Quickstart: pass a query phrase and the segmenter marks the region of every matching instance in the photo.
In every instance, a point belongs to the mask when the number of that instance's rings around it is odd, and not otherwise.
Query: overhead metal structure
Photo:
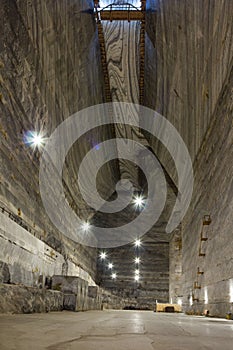
[[[95,13],[97,20],[104,20],[108,21],[119,20],[127,20],[128,22],[133,21],[140,21],[144,20],[145,16],[145,5],[146,1],[141,1],[141,5],[139,8],[127,2],[113,3],[101,8],[99,4],[99,0],[98,0],[96,1],[95,2]]]
[[[127,3],[122,5],[121,6],[113,4],[109,5],[104,8],[100,10],[97,10],[96,14],[98,19],[103,20],[111,21],[116,20],[126,20],[129,22],[133,20],[143,20],[144,16],[144,14],[142,11],[130,4]]]

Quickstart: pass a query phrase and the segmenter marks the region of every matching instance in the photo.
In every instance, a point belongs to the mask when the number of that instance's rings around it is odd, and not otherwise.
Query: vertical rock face
[[[169,244],[164,240],[162,234],[158,238],[158,230],[153,230],[148,234],[143,237],[141,247],[135,247],[133,243],[116,249],[109,249],[107,252],[107,260],[103,260],[99,259],[98,268],[100,285],[125,299],[127,301],[125,306],[145,309],[153,309],[157,300],[161,302],[168,302],[169,275],[168,271],[169,251]],[[135,282],[135,271],[139,270],[139,280]],[[117,278],[113,279],[111,274],[115,272],[117,274]],[[140,263],[135,263],[135,258],[140,257]],[[114,268],[110,269],[108,265],[111,262]]]
[[[194,161],[210,123],[225,81],[232,63],[232,18],[233,5],[231,1],[201,1],[188,0],[184,1],[174,0],[148,0],[146,18],[146,49],[145,90],[145,105],[154,109],[163,115],[175,126],[186,143],[192,159]],[[160,146],[155,141],[151,140],[153,148],[172,178],[176,179],[175,170],[168,156]]]
[[[139,69],[138,65],[139,57],[139,44],[140,22],[136,21],[126,22],[128,21],[105,21],[103,24],[103,29],[105,37],[106,49],[111,92],[113,102],[129,102],[138,103],[139,99],[139,87],[138,83],[139,75]]]
[[[176,229],[174,233],[173,233],[169,243],[169,291],[170,303],[180,303],[182,300],[182,265],[182,238],[181,225],[180,227]]]
[[[233,270],[230,250],[232,250],[232,166],[232,144],[233,140],[232,129],[232,57],[233,53],[232,40],[233,31],[232,22],[233,3],[229,1],[182,1],[164,0],[160,1],[148,0],[147,7],[146,27],[147,31],[146,47],[145,92],[145,104],[163,114],[177,129],[184,140],[187,146],[193,161],[195,180],[193,198],[189,211],[182,226],[182,264],[183,276],[182,280],[184,309],[202,312],[208,308],[211,314],[222,315],[231,310],[232,294],[232,282]],[[174,165],[166,152],[155,140],[151,140],[152,147],[171,177],[177,182]],[[208,229],[208,241],[203,241],[204,256],[199,256],[200,235],[202,220],[204,214],[211,214],[212,222]],[[176,264],[180,265],[180,253],[175,257],[172,251],[173,243],[172,239],[170,250],[170,284],[170,295],[175,297],[177,286],[174,279],[174,269]],[[198,267],[202,273],[197,275]]]
[[[233,266],[232,255],[233,243],[232,232],[233,218],[232,214],[233,210],[233,154],[232,95],[232,75],[233,71],[231,70],[213,116],[212,125],[203,144],[195,165],[195,185],[193,199],[183,227],[183,299],[186,310],[193,310],[201,312],[205,309],[209,310],[209,314],[224,316],[228,312],[232,312],[233,290]],[[207,214],[211,216],[211,224],[205,227],[203,236],[208,239],[205,241],[200,241],[200,237],[202,228],[202,217]],[[197,281],[200,289],[194,289],[194,282]],[[193,294],[198,301],[192,301]],[[204,274],[197,274],[199,269]]]
[[[146,18],[146,45],[144,93],[144,104],[162,114],[176,127],[187,146],[193,162],[195,179],[193,198],[189,211],[182,225],[182,236],[179,230],[170,236],[164,233],[177,192],[176,186],[178,181],[175,164],[163,146],[149,135],[144,139],[137,129],[118,126],[114,135],[110,127],[102,127],[82,136],[69,151],[63,170],[63,183],[67,200],[72,208],[84,220],[93,216],[94,212],[84,201],[79,190],[77,178],[80,163],[87,152],[104,140],[115,136],[128,137],[151,146],[165,170],[168,187],[167,202],[159,221],[143,238],[141,247],[136,248],[133,243],[116,249],[108,249],[108,261],[99,261],[98,277],[101,285],[111,290],[113,294],[106,292],[106,300],[111,296],[113,305],[140,308],[153,308],[156,299],[167,303],[170,279],[170,296],[175,303],[182,296],[185,311],[201,312],[206,308],[214,315],[223,315],[227,312],[233,312],[232,217],[233,208],[232,195],[233,176],[232,89],[232,39],[233,31],[232,24],[233,2],[229,0],[148,0]],[[25,312],[44,311],[51,305],[53,310],[62,309],[63,294],[30,289],[46,276],[61,274],[82,277],[86,286],[96,276],[97,251],[74,242],[64,236],[53,226],[45,212],[40,197],[38,179],[41,152],[24,144],[25,133],[30,130],[43,131],[48,138],[59,124],[74,113],[84,108],[104,102],[104,83],[96,24],[93,15],[93,1],[56,1],[2,0],[0,10],[0,89],[0,207],[9,210],[10,214],[2,213],[0,223],[1,256],[0,263],[0,283],[23,283],[31,287],[25,288],[3,285],[0,293],[4,311],[8,308],[14,295],[20,294],[13,308],[19,312],[18,303],[25,299]],[[108,68],[112,100],[139,103],[138,78],[139,22],[113,22],[104,24]],[[102,198],[107,199],[113,194],[118,177],[113,163],[107,164],[99,171],[97,185]],[[133,219],[137,214],[128,208],[125,212],[111,216],[98,213],[92,221],[101,226],[118,226]],[[121,172],[137,186],[138,169],[129,162],[122,162]],[[207,240],[203,240],[200,253],[200,235],[202,219],[205,214],[209,214],[212,220],[205,233]],[[111,276],[112,270],[108,268],[108,262],[112,262],[118,277],[115,281]],[[140,270],[140,281],[134,281],[136,267]],[[102,0],[101,7],[110,4],[112,0]],[[129,4],[140,5],[138,0],[129,0]],[[32,294],[36,305],[29,305]],[[62,219],[63,213],[58,210],[56,215]],[[135,264],[135,257],[140,257],[140,264]]]
[[[128,102],[138,104],[139,102],[139,69],[138,65],[139,57],[139,44],[140,22],[136,21],[126,22],[128,21],[107,21],[103,23],[103,30],[105,38],[108,70],[111,96],[113,102]],[[126,125],[123,113],[119,112],[116,122],[122,124],[115,124],[115,130],[116,136],[125,139],[125,148],[127,149],[127,139],[134,139],[138,140],[138,128]],[[134,187],[138,189],[138,169],[135,165],[121,158],[119,162],[121,177],[131,180]],[[133,117],[139,124],[138,112],[136,108],[130,111]]]
[[[167,220],[167,216],[164,212],[158,225],[152,228],[148,234],[143,237],[142,248],[135,248],[134,243],[117,248],[107,250],[108,259],[105,261],[99,261],[99,281],[101,285],[128,300],[128,307],[145,308],[153,309],[155,304],[156,299],[162,302],[168,302],[168,253],[169,255],[168,236],[165,232],[163,223]],[[139,105],[140,49],[140,36],[141,22],[137,21],[102,21],[106,53],[111,98],[113,102],[128,102]],[[115,124],[115,136],[125,139],[125,148],[127,148],[127,138],[147,146],[149,145],[143,134],[138,127],[134,127],[127,125],[126,118],[124,113],[118,113],[116,122],[121,124]],[[120,226],[133,220],[140,213],[135,210],[135,207],[131,205],[124,211],[110,216],[106,215],[102,216],[98,214],[95,216],[96,224],[100,223],[109,227]],[[135,155],[135,164],[123,159],[119,159],[121,177],[130,180],[134,188],[141,192],[143,191],[139,184],[139,170],[137,166],[137,156],[145,159],[144,155]],[[137,106],[132,106],[128,114],[139,126],[140,111]],[[112,3],[121,5],[123,1],[101,1],[100,6],[108,5]],[[139,281],[135,281],[135,269],[139,271],[140,278]],[[137,6],[141,5],[140,1],[129,1],[129,3]],[[135,264],[135,257],[140,257],[141,261],[139,265]],[[113,263],[113,269],[108,268],[108,262]],[[112,279],[112,273],[117,273],[117,279]],[[171,188],[169,188],[169,196],[172,197]],[[150,174],[151,177],[155,174]]]
[[[92,1],[70,1],[50,1],[2,1],[0,10],[2,20],[0,25],[1,37],[0,63],[1,91],[0,111],[1,115],[0,129],[1,137],[0,151],[1,163],[1,181],[0,198],[2,207],[7,208],[28,224],[32,228],[36,235],[45,241],[55,249],[81,266],[93,276],[95,272],[96,256],[95,250],[87,248],[73,242],[62,236],[52,224],[45,213],[40,197],[38,182],[40,151],[35,150],[24,144],[24,135],[28,130],[43,131],[47,138],[61,122],[72,114],[86,107],[103,102],[103,82],[98,41],[96,27],[92,13]],[[107,128],[86,135],[72,147],[66,159],[63,171],[64,186],[67,198],[70,204],[83,219],[92,214],[82,199],[77,186],[77,173],[79,164],[86,151],[106,137],[111,137],[111,130]],[[104,174],[110,180],[107,184],[102,173],[99,178],[99,187],[102,188],[103,195],[108,196],[113,182],[112,170],[106,165]],[[56,214],[62,218],[62,212]]]
[[[0,285],[0,313],[32,313],[34,312],[39,313],[53,311],[63,311],[63,293],[58,291],[46,290],[21,286],[11,286],[4,284],[6,285]]]

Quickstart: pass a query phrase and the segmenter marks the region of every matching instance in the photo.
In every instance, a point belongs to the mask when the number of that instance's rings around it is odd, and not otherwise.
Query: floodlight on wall
[[[233,303],[233,279],[230,279],[229,282],[229,290],[230,302]]]
[[[182,306],[182,299],[180,297],[177,301],[177,304],[181,306]]]
[[[82,230],[86,232],[87,231],[90,229],[91,225],[90,226],[89,222],[84,222],[82,225]]]
[[[102,260],[105,260],[107,257],[107,253],[105,252],[101,252],[100,255],[99,255]]]
[[[140,208],[139,209],[143,207],[145,201],[142,196],[135,196],[133,200],[133,202],[136,208]]]
[[[113,267],[113,263],[109,263],[108,266],[109,269],[112,269]]]
[[[141,245],[141,240],[140,239],[136,239],[134,244],[136,247],[140,247]]]
[[[208,304],[208,289],[206,286],[204,289],[204,303],[207,304]]]
[[[24,135],[24,142],[30,146],[34,148],[38,148],[39,149],[44,145],[46,140],[43,134],[43,132],[29,131],[27,131]]]

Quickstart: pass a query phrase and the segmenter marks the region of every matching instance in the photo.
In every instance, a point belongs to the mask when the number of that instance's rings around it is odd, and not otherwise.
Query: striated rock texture
[[[61,274],[74,276],[78,276],[84,280],[90,285],[95,285],[95,284],[89,273],[81,267],[81,264],[75,263],[72,261],[82,260],[83,265],[88,265],[94,272],[95,268],[95,264],[91,265],[90,262],[92,257],[79,251],[70,252],[69,256],[64,256],[56,250],[52,249],[49,245],[46,244],[12,220],[4,213],[0,213],[0,244],[1,248],[0,253],[0,281],[4,283],[23,284],[27,286],[40,287],[44,287],[47,280],[51,279],[52,276],[56,274]]]
[[[103,21],[103,30],[105,39],[106,55],[109,79],[111,98],[113,102],[128,102],[138,104],[139,102],[139,45],[140,25],[140,21],[133,21],[129,22],[125,21]],[[143,138],[137,127],[134,127],[127,125],[123,112],[117,110],[116,122],[121,124],[115,124],[115,133],[117,138],[124,138],[124,146],[126,150],[130,148],[127,143],[127,139],[132,139],[136,141]],[[121,177],[125,179],[129,179],[136,190],[139,188],[138,179],[138,167],[134,164],[124,159],[119,159],[119,165]],[[139,126],[138,108],[132,107],[129,112],[130,120],[134,119]],[[135,162],[137,162],[136,155],[135,157]]]
[[[20,220],[24,220],[30,228],[37,236],[63,255],[72,259],[74,263],[82,267],[94,278],[95,272],[96,254],[94,249],[90,249],[77,244],[62,236],[53,226],[45,213],[40,197],[38,182],[40,151],[35,151],[24,143],[24,134],[29,130],[44,131],[46,138],[66,118],[83,108],[103,102],[103,83],[99,47],[95,22],[91,12],[93,1],[47,1],[5,1],[1,3],[0,15],[2,19],[0,26],[1,37],[0,46],[0,80],[1,88],[0,111],[1,116],[0,127],[0,165],[0,196],[1,206],[10,210]],[[79,163],[86,152],[105,137],[111,137],[111,129],[106,127],[86,135],[73,146],[68,155],[63,170],[64,187],[67,199],[74,210],[83,218],[93,214],[92,210],[87,207],[80,194],[77,185],[77,175]],[[100,171],[98,179],[103,196],[108,197],[114,183],[113,172],[107,164],[104,171]],[[63,212],[57,212],[57,216],[62,218]],[[105,181],[106,175],[110,181]]]
[[[53,311],[63,311],[63,293],[57,291],[42,289],[35,288],[22,286],[15,286],[3,284],[0,284],[0,313],[37,313]]]
[[[149,0],[147,6],[146,28],[147,32],[146,46],[145,93],[145,105],[155,109],[167,118],[177,129],[188,147],[193,163],[195,180],[193,198],[189,211],[182,225],[182,281],[175,282],[175,266],[181,264],[181,254],[174,255],[172,239],[170,246],[170,296],[175,298],[178,290],[183,299],[184,310],[201,312],[208,308],[211,314],[224,316],[226,312],[232,311],[232,284],[233,272],[231,255],[232,247],[232,183],[233,173],[232,166],[233,162],[232,147],[233,142],[232,127],[232,67],[233,47],[232,43],[233,29],[232,23],[233,3],[227,0],[219,1],[198,1],[188,0],[184,1],[168,0],[157,1]],[[163,165],[176,184],[178,180],[173,161],[162,145],[148,136],[151,145]],[[203,243],[205,256],[199,257],[199,249],[202,218],[206,214],[211,214],[212,222],[208,229],[209,240]],[[205,273],[197,275],[198,268]],[[194,288],[195,280],[199,288]],[[183,287],[181,292],[181,282]]]
[[[126,307],[142,308],[147,309],[154,309],[156,300],[160,302],[168,302],[169,298],[169,245],[170,235],[165,232],[168,219],[171,214],[171,210],[173,206],[175,195],[174,190],[168,180],[168,188],[167,201],[164,209],[158,221],[141,239],[142,243],[140,247],[135,247],[134,240],[138,237],[134,236],[133,242],[127,245],[117,248],[104,250],[107,254],[107,259],[102,261],[99,256],[98,265],[98,283],[105,288],[109,289],[113,293],[120,295],[126,299]],[[98,223],[101,218],[101,222],[107,227],[123,224],[133,220],[140,212],[140,210],[135,210],[135,206],[130,206],[127,210],[120,213],[120,215],[114,215],[114,218],[102,217],[94,216]],[[135,281],[135,270],[139,268],[139,273],[140,277],[139,282]],[[135,264],[135,257],[140,257],[140,264]],[[112,278],[112,273],[116,273],[117,277],[114,281]],[[108,268],[108,263],[113,263],[113,269]]]
[[[229,0],[148,0],[146,19],[145,96],[144,104],[160,112],[176,127],[188,147],[194,166],[195,183],[192,203],[180,231],[170,236],[163,233],[177,193],[178,180],[174,162],[161,144],[146,134],[147,140],[165,170],[168,187],[167,203],[159,221],[142,240],[143,244],[137,251],[132,244],[115,250],[108,250],[109,261],[113,262],[118,276],[116,281],[112,281],[110,270],[100,262],[98,278],[100,283],[111,291],[104,293],[103,307],[118,307],[152,308],[156,299],[161,302],[168,302],[170,256],[170,297],[177,300],[183,296],[184,310],[198,312],[208,309],[212,315],[223,315],[232,309],[233,296],[232,235],[232,181],[233,177],[232,92],[232,23],[233,3]],[[3,0],[0,9],[1,22],[0,61],[0,136],[0,206],[8,209],[12,214],[1,214],[1,238],[0,283],[23,283],[30,286],[44,284],[43,278],[54,274],[84,277],[87,294],[87,281],[95,280],[97,252],[63,237],[53,226],[44,211],[40,197],[38,183],[40,151],[34,151],[23,143],[24,134],[29,130],[43,130],[47,138],[62,121],[83,108],[104,102],[104,87],[99,46],[95,21],[92,15],[93,1],[44,1]],[[109,23],[105,24],[105,36],[112,97],[114,101],[138,102],[138,44],[139,30],[138,23]],[[105,139],[116,136],[110,127],[104,127],[87,134],[74,144],[67,156],[63,171],[63,182],[67,199],[71,207],[84,219],[93,217],[93,221],[103,226],[114,226],[131,219],[136,214],[129,210],[113,217],[96,214],[86,204],[81,196],[77,183],[77,175],[80,163],[86,152]],[[3,310],[11,309],[9,300],[18,294],[13,309],[19,312],[46,311],[47,303],[58,309],[61,303],[60,294],[47,294],[43,291],[14,286],[2,285],[1,289]],[[111,198],[118,176],[114,162],[104,165],[98,175],[97,187],[104,199]],[[203,243],[204,256],[199,256],[201,220],[204,214],[211,214],[212,221],[207,231],[208,240]],[[119,127],[117,136],[140,138],[135,130]],[[135,256],[141,256],[139,283],[134,282]],[[137,170],[128,162],[123,165],[130,179],[138,177]],[[24,310],[18,306],[22,299],[26,298]],[[72,304],[73,297],[67,297],[65,303]],[[62,218],[63,213],[58,210],[56,216]],[[95,302],[84,306],[94,308]],[[182,240],[182,249],[176,247]],[[198,268],[204,273],[197,275]],[[200,288],[194,288],[195,281]]]
[[[174,303],[176,304],[181,302],[183,297],[182,282],[182,228],[180,224],[180,227],[176,229],[173,233],[169,243],[169,293],[170,303]]]
[[[108,257],[106,261],[100,259],[98,264],[99,270],[99,281],[100,285],[125,299],[126,303],[125,307],[130,307],[154,310],[156,300],[163,302],[168,301],[169,275],[169,267],[168,263],[169,259],[169,246],[168,242],[156,238],[155,232],[151,231],[150,235],[145,236],[142,241],[142,246],[137,248],[133,244],[110,250],[107,251]],[[140,278],[138,282],[134,280],[135,274],[135,269],[139,269]],[[117,276],[116,280],[112,279],[112,272],[116,272]],[[135,258],[140,257],[140,263],[135,265]],[[113,270],[108,267],[109,262],[113,263]]]
[[[202,143],[211,121],[229,71],[231,67],[233,50],[232,43],[232,24],[233,2],[228,0],[182,0],[147,0],[146,27],[145,87],[145,105],[154,109],[163,115],[176,127],[186,144],[193,162]],[[162,146],[155,140],[151,140],[152,147],[171,177],[177,182],[175,168],[172,160]]]
[[[155,304],[156,299],[162,302],[168,302],[169,275],[168,271],[169,247],[169,235],[165,234],[164,224],[168,219],[168,215],[174,202],[174,186],[169,181],[169,176],[167,179],[168,191],[168,200],[164,211],[158,223],[143,238],[143,244],[140,253],[134,249],[133,243],[123,247],[107,250],[108,257],[108,261],[99,263],[98,268],[99,281],[101,285],[120,295],[128,300],[128,306],[153,309]],[[140,59],[140,52],[139,39],[141,26],[141,22],[133,21],[129,22],[125,21],[102,21],[106,53],[111,98],[113,102],[129,102],[139,104],[139,79],[140,71],[139,67]],[[98,213],[93,220],[93,224],[109,227],[122,225],[132,221],[139,213],[134,206],[130,206],[125,210],[113,215],[102,215]],[[140,172],[136,165],[124,159],[119,160],[121,177],[129,179],[136,190],[143,193],[146,197],[146,180]],[[124,114],[118,113],[116,121],[121,124],[115,125],[115,131],[116,137],[133,140],[149,147],[148,143],[144,136],[142,131],[137,128],[126,125],[126,119]],[[140,280],[137,284],[134,279],[136,266],[134,260],[137,254],[141,256],[142,262],[139,268],[140,272]],[[129,117],[137,122],[139,127],[140,110],[136,105],[130,109]],[[113,270],[107,269],[107,262],[113,262],[114,266]],[[135,155],[135,162],[137,165],[137,158],[147,158],[142,154]],[[117,279],[113,281],[111,277],[113,271],[118,275]],[[132,239],[137,239],[136,235],[132,231]],[[131,1],[130,3],[138,5],[138,1]],[[126,140],[125,145],[126,151],[128,146]],[[162,191],[158,183],[158,191]],[[152,178],[156,174],[149,174]],[[107,0],[106,4],[112,3]],[[116,1],[115,3],[123,3]]]
[[[212,118],[211,127],[197,157],[195,165],[195,182],[194,195],[190,208],[183,225],[183,257],[182,261],[183,277],[183,299],[185,310],[192,310],[202,312],[207,308],[211,315],[224,316],[228,312],[232,312],[233,292],[233,260],[232,256],[233,242],[232,230],[233,220],[233,134],[233,104],[232,100],[233,72],[233,68],[229,73],[228,77]],[[200,240],[200,235],[202,227],[202,219],[204,215],[210,215],[212,220],[210,225],[205,228],[204,236],[209,239],[201,243],[201,252],[206,256],[199,256]],[[198,285],[202,288],[194,290],[194,282],[198,280]],[[197,272],[198,266],[204,274],[197,276]],[[191,300],[194,292],[195,299],[198,298],[199,302]]]

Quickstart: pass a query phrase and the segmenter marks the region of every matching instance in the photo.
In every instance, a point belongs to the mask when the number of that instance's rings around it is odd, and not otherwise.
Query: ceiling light
[[[144,202],[144,200],[142,196],[135,196],[133,202],[134,204],[137,208],[141,208],[143,206]]]
[[[88,231],[90,228],[91,227],[89,223],[88,222],[84,222],[82,225],[82,229],[85,231]]]
[[[112,275],[112,279],[116,279],[117,275],[118,274],[114,273]]]
[[[33,144],[36,146],[41,146],[41,145],[43,141],[42,137],[40,136],[42,135],[36,134],[35,134],[33,138]]]
[[[135,242],[135,246],[138,247],[142,246],[141,245],[141,240],[139,239],[138,238]]]
[[[24,138],[24,142],[29,145],[35,148],[39,148],[44,145],[45,141],[45,137],[44,139],[43,134],[42,132],[31,131],[29,131],[25,133]]]
[[[102,260],[106,259],[107,256],[106,252],[102,252],[100,253],[100,257]]]
[[[113,268],[113,264],[111,263],[109,263],[108,266],[109,269],[112,269]]]
[[[140,258],[138,257],[135,258],[135,263],[138,264],[140,263]]]
[[[136,269],[135,271],[135,275],[139,275],[139,269]]]
[[[140,279],[139,275],[136,275],[135,277],[135,281],[139,281],[139,277]]]

